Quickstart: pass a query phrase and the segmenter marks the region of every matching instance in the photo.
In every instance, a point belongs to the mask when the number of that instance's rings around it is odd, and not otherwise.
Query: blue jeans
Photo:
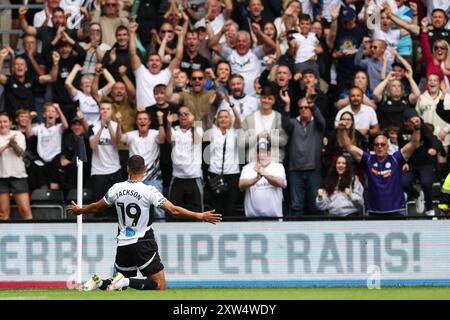
[[[307,200],[312,214],[317,214],[320,212],[316,206],[315,199],[317,194],[317,190],[321,187],[322,182],[321,169],[315,169],[311,170],[302,170],[288,171],[289,178],[291,201],[291,211],[293,216],[300,216],[304,214],[305,204],[305,195]]]
[[[143,184],[154,186],[159,192],[163,193],[163,189],[162,180],[158,179],[149,179],[142,182],[145,183]],[[165,220],[165,212],[163,209],[154,207],[154,210],[155,214],[155,218],[159,219],[155,221],[160,222],[161,222]]]

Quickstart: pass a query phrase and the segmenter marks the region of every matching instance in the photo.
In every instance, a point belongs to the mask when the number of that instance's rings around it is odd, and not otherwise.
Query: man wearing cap
[[[408,160],[419,145],[421,134],[421,122],[419,117],[412,117],[407,120],[413,130],[410,141],[404,145],[400,150],[393,153],[392,155],[388,154],[388,140],[386,136],[380,135],[375,138],[374,143],[374,154],[364,151],[352,144],[347,132],[344,121],[340,121],[338,133],[339,137],[343,143],[343,147],[349,152],[356,161],[361,163],[366,173],[368,181],[368,195],[367,208],[370,215],[388,216],[399,216],[406,214],[406,210],[402,179],[402,167]]]
[[[337,33],[334,47],[333,58],[337,60],[336,70],[337,74],[337,84],[339,93],[351,86],[351,82],[356,69],[354,61],[354,57],[361,43],[364,36],[367,36],[368,32],[367,28],[363,25],[357,25],[356,20],[356,12],[351,6],[341,6],[340,14],[338,18],[340,22]]]
[[[243,191],[245,190],[245,201],[244,199],[245,215],[248,217],[283,217],[283,194],[282,190],[287,184],[285,172],[284,168],[282,164],[271,161],[271,149],[269,140],[262,138],[257,142],[257,159],[243,167],[241,174],[238,187]]]
[[[433,194],[432,189],[434,174],[436,167],[436,156],[439,149],[439,142],[437,139],[424,123],[415,109],[410,108],[405,110],[403,115],[404,121],[404,127],[398,132],[398,142],[400,148],[411,141],[414,129],[411,122],[412,119],[419,119],[421,123],[420,128],[420,142],[419,146],[412,154],[408,162],[404,167],[403,182],[404,189],[408,196],[408,200],[414,200],[416,203],[416,210],[419,214],[423,213],[423,205],[422,192],[419,193],[414,187],[415,176],[419,178],[425,201],[425,214],[430,216],[434,215],[432,199]]]

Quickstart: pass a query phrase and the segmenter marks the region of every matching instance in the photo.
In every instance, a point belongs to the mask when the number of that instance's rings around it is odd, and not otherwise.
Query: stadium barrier
[[[306,286],[356,286],[399,285],[450,285],[450,220],[439,220],[348,221],[272,222],[266,221],[241,223],[237,222],[226,222],[216,225],[201,223],[155,223],[155,232],[169,287]],[[0,225],[0,288],[36,287],[63,287],[74,288],[76,270],[76,223],[6,223]],[[116,244],[117,225],[113,223],[84,223],[83,260],[83,281],[95,273],[107,278],[112,275]]]

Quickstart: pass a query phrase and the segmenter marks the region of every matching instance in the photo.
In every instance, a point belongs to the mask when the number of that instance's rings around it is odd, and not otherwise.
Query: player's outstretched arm
[[[177,216],[185,217],[207,222],[214,224],[219,223],[222,219],[222,215],[217,213],[213,210],[202,212],[196,212],[188,210],[182,207],[173,205],[170,201],[167,201],[160,207],[170,214]]]
[[[107,206],[104,200],[102,199],[98,201],[87,206],[83,208],[78,206],[73,200],[72,203],[72,207],[67,210],[71,214],[78,215],[88,213],[94,213],[98,212],[102,210]]]

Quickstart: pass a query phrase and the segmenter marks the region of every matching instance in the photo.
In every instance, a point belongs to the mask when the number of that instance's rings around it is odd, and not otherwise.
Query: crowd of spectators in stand
[[[12,10],[12,27],[23,30],[22,36],[11,35],[10,44],[0,49],[0,84],[3,88],[3,102],[0,107],[0,220],[10,217],[10,198],[14,198],[23,219],[32,219],[29,194],[36,189],[62,190],[65,196],[77,186],[76,158],[81,140],[85,144],[88,161],[84,163],[84,185],[92,190],[94,199],[101,198],[113,184],[126,179],[127,157],[138,154],[144,157],[147,167],[144,182],[158,189],[175,204],[198,212],[210,206],[227,217],[273,217],[315,215],[358,216],[368,211],[370,215],[406,215],[405,202],[414,201],[419,213],[434,216],[432,183],[444,181],[448,173],[447,153],[450,142],[450,120],[446,113],[450,108],[450,2],[434,0],[200,0],[106,0],[80,1],[79,6],[60,0],[44,0],[44,10],[30,10],[25,6]],[[115,218],[114,209],[100,215]],[[155,217],[165,219],[163,211],[155,210]]]

